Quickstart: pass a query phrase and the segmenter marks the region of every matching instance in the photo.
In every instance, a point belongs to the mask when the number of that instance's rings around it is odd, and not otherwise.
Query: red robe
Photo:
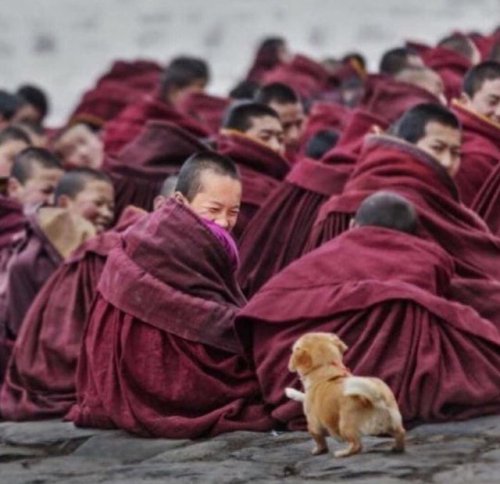
[[[220,154],[230,157],[238,166],[242,179],[243,189],[240,212],[237,223],[233,231],[235,238],[239,238],[245,228],[269,195],[280,183],[286,176],[290,168],[289,162],[262,143],[236,131],[225,130],[217,137],[216,144],[217,150]]]
[[[123,247],[112,251],[108,257],[98,288],[99,293],[91,313],[80,359],[77,380],[78,403],[68,415],[77,425],[108,428],[116,426],[140,435],[171,438],[193,438],[237,430],[269,430],[273,423],[261,403],[256,376],[243,357],[234,330],[234,318],[244,299],[233,274],[232,263],[222,244],[201,220],[184,206],[170,199],[162,208],[138,222],[123,235]]]
[[[459,97],[462,91],[462,87],[463,79],[468,70],[472,67],[470,60],[458,53],[450,49],[439,47],[435,47],[425,52],[422,56],[425,65],[437,72],[442,78],[445,89],[445,96],[448,101]]]
[[[385,136],[374,136],[369,138],[354,170],[341,195],[331,197],[323,206],[313,227],[306,249],[310,250],[335,237],[347,229],[350,220],[364,199],[378,190],[389,190],[400,194],[414,204],[418,212],[420,223],[419,232],[423,237],[437,241],[454,259],[459,280],[453,281],[455,298],[464,304],[472,306],[484,317],[491,320],[500,327],[500,240],[492,235],[482,220],[472,211],[459,202],[456,186],[442,167],[431,157],[414,146],[401,140]]]
[[[34,420],[64,416],[76,400],[75,375],[82,338],[90,308],[96,294],[98,281],[108,254],[111,250],[120,244],[120,233],[144,215],[143,211],[131,207],[124,214],[116,230],[106,232],[85,242],[77,251],[58,268],[39,292],[25,317],[15,344],[0,395],[0,414],[4,420]]]
[[[500,164],[499,162],[488,178],[484,183],[481,189],[476,196],[471,206],[471,208],[483,218],[493,233],[500,237]]]
[[[99,78],[96,84],[98,86],[109,81],[119,82],[129,88],[140,90],[141,92],[150,93],[157,89],[162,72],[162,67],[154,61],[139,59],[140,60],[130,61],[118,60],[113,63],[110,69]]]
[[[180,112],[198,121],[209,129],[211,134],[217,134],[220,129],[225,112],[230,103],[230,99],[210,95],[203,93],[194,92],[185,98],[181,103],[178,108]]]
[[[207,147],[189,132],[172,123],[164,121],[148,121],[143,129],[134,140],[125,146],[117,156],[108,156],[104,162],[104,168],[111,176],[115,189],[115,213],[117,218],[126,206],[133,205],[148,211],[152,211],[154,199],[158,194],[166,178],[171,175],[176,174],[186,159],[193,154],[199,151],[207,151]]]
[[[404,82],[400,82],[388,77],[381,77],[374,78],[372,88],[368,96],[362,102],[361,107],[382,118],[389,124],[400,118],[406,111],[419,104],[424,103],[434,103],[439,104],[439,99],[426,90],[417,86]]]
[[[321,206],[331,195],[341,193],[353,167],[362,145],[363,136],[376,124],[384,128],[384,123],[368,113],[358,109],[354,111],[346,124],[346,128],[334,149],[327,153],[321,162],[304,159],[297,163],[282,184],[275,189],[251,221],[242,236],[240,242],[241,263],[238,274],[238,278],[246,295],[251,297],[269,278],[302,254],[313,223]]]
[[[446,295],[453,270],[452,259],[435,244],[403,233],[376,227],[362,227],[346,233],[293,263],[269,281],[239,314],[236,323],[237,330],[253,358],[264,400],[273,407],[272,416],[292,428],[304,428],[301,404],[287,399],[284,394],[285,387],[298,385],[297,376],[287,370],[292,344],[303,334],[313,331],[335,332],[349,347],[343,360],[355,375],[380,377],[391,387],[395,394],[404,419],[409,423],[454,420],[500,412],[500,332],[470,308],[447,300]]]
[[[461,164],[455,179],[462,201],[465,205],[470,206],[493,169],[500,164],[500,126],[493,123],[487,119],[472,112],[456,102],[453,105],[453,110],[461,122],[463,136],[461,150]]]
[[[144,96],[135,103],[129,106],[125,109],[113,120],[106,124],[104,134],[104,145],[106,154],[111,155],[119,154],[122,148],[133,140],[140,132],[148,121],[152,120],[159,121],[168,121],[186,130],[196,137],[207,137],[209,133],[207,129],[199,123],[192,119],[185,116],[163,101],[153,96]]]

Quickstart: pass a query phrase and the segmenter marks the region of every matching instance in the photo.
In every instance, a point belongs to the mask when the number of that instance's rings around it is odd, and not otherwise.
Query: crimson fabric
[[[455,51],[441,47],[435,47],[423,53],[422,58],[425,65],[437,72],[442,78],[445,89],[445,95],[448,101],[459,97],[461,93],[463,79],[466,73],[472,66],[470,60]]]
[[[278,82],[286,84],[296,91],[302,97],[306,99],[316,96],[328,88],[329,76],[325,68],[319,63],[303,55],[295,55],[292,61],[286,64],[280,64],[275,68],[265,74],[263,78],[264,84]]]
[[[500,162],[500,125],[496,125],[484,118],[477,115],[456,102],[453,105],[453,110],[459,119],[462,125],[461,163],[455,181],[459,189],[461,199],[465,205],[470,206],[484,183],[493,170]]]
[[[236,430],[268,430],[273,424],[261,402],[255,375],[244,359],[234,331],[234,318],[244,299],[231,269],[231,261],[220,242],[197,216],[184,206],[171,199],[155,213],[142,219],[123,235],[123,247],[111,251],[98,286],[99,293],[91,313],[77,375],[78,404],[72,409],[68,417],[80,426],[117,427],[142,435],[171,438],[192,438]]]
[[[126,107],[136,101],[139,94],[137,90],[128,87],[119,82],[112,81],[108,81],[100,84],[85,93],[77,106],[69,118],[69,123],[85,122],[100,127],[115,117]]]
[[[500,30],[496,29],[498,30],[490,35],[482,35],[475,32],[468,35],[478,48],[480,52],[482,61],[488,60],[492,49],[497,42],[500,42]]]
[[[303,427],[302,406],[286,398],[283,389],[298,384],[296,375],[288,372],[287,365],[293,343],[304,333],[315,331],[335,332],[350,346],[343,360],[355,375],[381,377],[394,391],[404,419],[410,423],[456,420],[500,412],[500,332],[470,308],[445,299],[453,269],[452,259],[435,244],[413,236],[378,227],[362,227],[346,233],[293,263],[269,281],[239,314],[236,323],[237,332],[253,357],[264,400],[273,407],[272,416],[292,428]]]
[[[106,155],[115,155],[119,153],[123,147],[133,140],[140,132],[146,123],[151,120],[160,121],[168,121],[189,132],[196,137],[205,137],[209,134],[207,129],[194,120],[185,116],[163,101],[153,96],[144,96],[140,100],[124,109],[118,116],[106,124],[104,134],[104,144]]]
[[[6,247],[10,247],[12,243],[16,241],[20,235],[24,230],[26,219],[24,215],[22,206],[14,200],[0,194],[0,224],[1,228],[0,235],[0,250]]]
[[[475,198],[471,206],[471,208],[483,218],[493,233],[500,237],[500,162],[490,175]]]
[[[240,213],[233,233],[236,239],[240,237],[244,229],[272,191],[278,186],[288,173],[290,166],[286,160],[262,143],[254,140],[246,135],[235,132],[226,132],[217,137],[216,143],[217,151],[221,154],[229,157],[237,164],[241,174],[243,189]]]
[[[400,118],[403,113],[415,106],[422,103],[434,103],[439,104],[439,99],[429,92],[422,88],[405,82],[400,82],[388,77],[381,77],[373,80],[373,85],[369,96],[363,99],[361,107],[384,119],[389,125]]]
[[[179,105],[179,111],[186,115],[191,117],[199,122],[208,128],[211,134],[216,134],[220,129],[225,111],[229,104],[231,99],[212,96],[205,93],[194,92],[187,96]]]
[[[279,49],[275,46],[263,46],[258,49],[253,63],[247,75],[246,80],[261,84],[263,80],[264,75],[269,71],[282,64],[279,58]]]
[[[432,49],[432,47],[419,41],[417,41],[409,40],[405,42],[406,47],[416,52],[419,56],[423,56],[426,52]]]
[[[500,239],[492,235],[482,220],[472,211],[459,202],[456,186],[441,166],[431,157],[414,146],[397,139],[386,136],[371,136],[368,140],[352,174],[341,195],[331,197],[322,207],[309,237],[306,250],[314,249],[347,229],[349,220],[366,197],[379,190],[389,190],[400,194],[415,205],[420,221],[419,232],[423,237],[434,240],[442,246],[454,259],[462,290],[455,293],[462,303],[473,307],[484,317],[492,320],[500,329]]]
[[[130,88],[139,90],[142,92],[150,93],[156,89],[159,83],[162,71],[161,66],[155,62],[141,59],[134,61],[130,61],[118,60],[113,63],[109,71],[102,75],[99,79],[96,84],[98,86],[109,81],[118,82]]]
[[[168,176],[178,173],[181,166],[188,157],[199,151],[207,151],[207,147],[195,137],[188,132],[172,123],[164,121],[148,121],[142,131],[128,144],[121,151],[118,156],[108,156],[104,162],[104,168],[111,176],[115,189],[115,213],[118,217],[126,206],[133,205],[150,212],[153,207],[153,201],[160,191],[164,181]]]
[[[39,292],[24,319],[14,347],[7,373],[0,394],[0,414],[4,420],[34,420],[58,417],[63,417],[76,401],[75,376],[82,338],[90,308],[96,294],[98,281],[108,253],[120,243],[120,233],[145,215],[143,211],[130,207],[124,214],[116,230],[106,232],[86,242],[67,260],[58,268]]]

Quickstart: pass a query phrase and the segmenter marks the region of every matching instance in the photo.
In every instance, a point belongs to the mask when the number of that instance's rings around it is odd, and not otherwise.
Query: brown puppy
[[[392,391],[383,381],[377,378],[352,376],[342,362],[342,356],[348,347],[334,334],[317,332],[305,334],[294,343],[288,369],[298,373],[304,387],[305,393],[289,388],[285,390],[288,397],[303,402],[309,432],[317,444],[311,452],[315,455],[327,452],[328,448],[325,436],[329,434],[349,443],[348,447],[335,453],[335,457],[343,457],[361,452],[361,435],[378,435],[386,433],[392,435],[396,440],[393,450],[404,451],[405,441],[405,431],[402,425],[402,418]]]

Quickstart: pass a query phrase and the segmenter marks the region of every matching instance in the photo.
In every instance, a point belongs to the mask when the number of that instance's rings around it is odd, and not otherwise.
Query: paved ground
[[[0,484],[34,484],[57,483],[73,484],[94,483],[147,484],[171,482],[236,483],[318,482],[385,483],[415,482],[436,483],[487,483],[500,482],[500,417],[487,417],[455,424],[420,426],[409,433],[407,453],[393,454],[389,452],[390,443],[388,439],[365,439],[365,452],[361,455],[345,459],[335,459],[330,455],[312,457],[309,453],[311,442],[307,435],[299,432],[262,434],[246,432],[238,432],[203,441],[139,439],[120,431],[98,431],[74,428],[71,424],[56,421],[0,424]],[[332,441],[331,448],[338,448],[339,444]]]

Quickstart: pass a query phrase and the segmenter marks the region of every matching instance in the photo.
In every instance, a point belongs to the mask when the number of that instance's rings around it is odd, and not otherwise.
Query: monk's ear
[[[463,92],[462,92],[459,99],[462,104],[466,106],[470,106],[471,102],[471,98],[470,97],[467,93]]]
[[[371,126],[370,131],[372,134],[377,135],[382,135],[383,133],[383,131],[381,127],[375,124]]]
[[[180,203],[184,205],[189,205],[188,201],[184,195],[180,192],[179,191],[175,191],[173,195],[173,198]]]
[[[312,359],[308,351],[302,348],[298,348],[293,351],[289,364],[289,369],[292,373],[298,370],[307,371],[312,365]]]
[[[7,182],[7,191],[9,198],[16,199],[17,199],[18,195],[22,189],[22,187],[20,183],[16,178],[10,177]]]
[[[61,208],[67,208],[71,206],[72,201],[70,197],[66,195],[60,195],[58,198],[56,205]]]

